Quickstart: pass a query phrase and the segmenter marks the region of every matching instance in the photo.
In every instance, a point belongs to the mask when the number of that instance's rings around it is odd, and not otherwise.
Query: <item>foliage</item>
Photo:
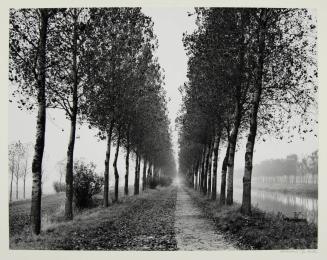
[[[89,206],[92,202],[92,197],[100,192],[103,185],[103,178],[99,176],[95,173],[95,165],[92,163],[86,164],[80,161],[76,161],[74,164],[74,177],[73,188],[74,198],[75,204],[77,208],[84,208]]]
[[[163,176],[159,178],[158,185],[165,187],[171,185],[172,183],[172,178],[168,176]]]
[[[26,176],[27,176],[29,172],[28,163],[29,165],[30,147],[30,143],[21,143],[21,141],[16,141],[18,142],[13,142],[8,146],[9,171],[11,175],[10,200],[12,200],[12,185],[13,177],[15,177],[16,181],[16,199],[18,199],[18,185],[19,179],[23,178],[24,184],[24,192],[23,196],[25,199],[25,186]]]
[[[285,176],[290,175],[297,176],[309,174],[315,175],[318,174],[318,164],[317,151],[305,156],[300,160],[299,160],[297,155],[293,154],[294,155],[288,155],[286,158],[265,160],[259,163],[254,165],[253,172],[253,176]],[[243,174],[243,171],[239,170],[241,171],[237,171],[239,175]]]
[[[63,183],[57,181],[53,183],[53,187],[56,193],[65,192],[66,188],[66,185]]]
[[[140,8],[104,8],[90,10],[91,37],[85,42],[88,47],[86,54],[90,62],[86,72],[88,85],[93,87],[85,91],[86,102],[81,108],[90,126],[98,129],[100,138],[105,139],[108,134],[110,125],[114,123],[114,133],[116,138],[121,137],[120,143],[127,149],[132,150],[140,156],[162,168],[169,174],[174,172],[175,168],[172,152],[170,134],[165,95],[163,88],[164,81],[163,72],[154,54],[157,47],[157,39],[153,32],[153,23],[151,19],[143,14]]]
[[[151,178],[149,181],[149,188],[151,189],[155,189],[157,187],[158,183],[154,178]]]
[[[317,86],[316,21],[312,11],[305,9],[252,8],[195,8],[196,29],[192,34],[184,34],[183,41],[188,58],[187,82],[180,88],[183,96],[183,102],[177,122],[179,129],[179,170],[191,183],[194,175],[200,172],[201,181],[200,188],[205,192],[207,184],[208,154],[215,138],[219,137],[229,149],[228,162],[228,180],[227,199],[232,190],[234,157],[236,144],[248,129],[248,141],[246,146],[244,178],[246,204],[249,204],[250,189],[255,141],[267,134],[292,142],[295,133],[303,139],[308,133],[316,136],[314,127],[317,122],[315,119]],[[286,171],[296,171],[296,163]],[[227,202],[232,203],[232,194]]]
[[[309,155],[305,157],[299,162],[298,163],[297,168],[298,166],[298,174],[304,175],[306,174],[310,174],[317,175],[318,173],[318,150],[316,150]]]
[[[9,169],[18,179],[21,175],[21,169],[20,167],[24,158],[26,152],[26,148],[24,144],[19,141],[18,141],[10,144],[8,148],[9,168]]]
[[[32,110],[36,103],[40,110],[38,124],[39,139],[34,160],[35,176],[41,174],[42,157],[46,116],[46,108],[62,109],[71,123],[71,132],[67,151],[66,184],[67,198],[65,210],[67,219],[73,219],[72,205],[73,163],[76,123],[88,122],[90,127],[99,130],[98,136],[102,139],[108,137],[110,150],[112,133],[112,139],[128,150],[137,153],[147,164],[161,169],[163,174],[170,175],[176,172],[173,155],[165,93],[163,88],[164,80],[163,72],[154,54],[158,45],[151,18],[143,14],[141,8],[63,8],[59,9],[10,9],[10,35],[9,78],[15,99],[20,109]],[[40,210],[33,210],[39,216]],[[110,162],[107,158],[107,170]],[[110,139],[108,131],[111,126]],[[42,42],[42,52],[39,46]],[[34,208],[38,208],[39,202]]]

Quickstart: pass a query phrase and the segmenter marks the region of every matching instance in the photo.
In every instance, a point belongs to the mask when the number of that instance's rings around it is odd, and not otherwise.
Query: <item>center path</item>
[[[204,217],[202,212],[200,208],[196,205],[195,205],[190,196],[185,190],[182,186],[178,186],[177,198],[175,216],[175,232],[177,244],[177,248],[180,250],[229,250],[237,249],[220,234],[215,231],[214,223],[210,220]]]

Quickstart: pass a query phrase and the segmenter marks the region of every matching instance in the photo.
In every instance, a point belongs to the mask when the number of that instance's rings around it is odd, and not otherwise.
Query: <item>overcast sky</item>
[[[190,8],[160,8],[142,8],[145,14],[152,17],[154,24],[154,29],[155,33],[158,37],[159,47],[157,54],[159,61],[165,72],[165,88],[167,92],[169,116],[172,125],[172,129],[175,129],[174,123],[177,112],[181,104],[181,98],[178,88],[186,81],[187,59],[182,42],[182,34],[186,31],[190,32],[195,29],[194,17],[189,17],[186,13],[194,11]],[[51,110],[47,110],[46,142],[45,145],[45,169],[46,173],[45,182],[45,189],[50,191],[53,181],[60,178],[54,166],[57,161],[65,158],[68,143],[69,127],[69,123],[65,118],[61,111]],[[290,154],[295,153],[301,156],[306,155],[318,148],[318,142],[317,138],[311,137],[304,141],[296,140],[292,144],[272,138],[266,138],[267,142],[257,142],[254,157],[255,163],[271,158],[283,158]],[[75,158],[83,158],[87,161],[93,161],[97,166],[97,172],[101,175],[104,169],[105,143],[104,141],[99,142],[95,136],[96,130],[90,130],[85,126],[80,126],[77,131],[77,136],[75,148]],[[9,109],[9,142],[20,140],[23,142],[35,142],[35,124],[36,122],[35,113],[27,113],[16,108],[16,104],[12,103],[8,103]],[[240,143],[240,149],[236,154],[235,162],[236,168],[244,167],[244,151],[245,145],[244,141]],[[120,173],[122,177],[125,171],[123,157],[120,157],[119,162]],[[177,153],[177,134],[174,130],[173,137],[175,150]],[[110,174],[110,179],[113,179],[112,168]],[[129,180],[134,181],[133,174]],[[131,168],[132,173],[134,165],[132,163]],[[121,185],[124,179],[120,178]]]

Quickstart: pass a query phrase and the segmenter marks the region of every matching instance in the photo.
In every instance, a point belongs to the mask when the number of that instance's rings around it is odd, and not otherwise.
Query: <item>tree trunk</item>
[[[235,120],[234,125],[229,141],[229,150],[227,168],[227,195],[226,204],[228,205],[232,205],[233,203],[233,184],[234,166],[235,152],[238,133],[239,128],[241,120],[241,116],[240,107],[237,105]]]
[[[73,62],[72,66],[73,86],[72,109],[70,118],[71,122],[71,125],[69,141],[67,153],[66,178],[66,190],[65,213],[65,220],[73,220],[73,172],[74,154],[74,150],[76,130],[76,123],[78,107],[78,77],[77,72],[78,74],[77,59],[77,40],[78,36],[77,29],[77,15],[75,12],[74,16],[73,39],[73,49],[72,58]]]
[[[197,190],[198,188],[198,176],[199,166],[200,162],[198,158],[195,171],[195,184],[194,189]]]
[[[223,205],[226,203],[226,177],[227,167],[229,151],[229,145],[226,150],[226,154],[224,159],[223,161],[221,177],[221,181],[220,198],[220,204]]]
[[[250,129],[246,146],[245,161],[245,165],[243,181],[243,193],[241,211],[244,214],[251,214],[251,182],[253,162],[253,154],[257,129],[257,117],[260,101],[262,90],[263,71],[264,59],[265,43],[266,11],[262,9],[261,17],[261,21],[259,25],[259,50],[258,69],[256,81],[255,90],[252,103],[252,109],[250,119]]]
[[[11,180],[10,184],[11,182],[10,187],[10,203],[12,200],[12,196],[13,186],[14,172],[13,170],[11,173]]]
[[[208,190],[208,174],[209,164],[210,148],[210,143],[209,146],[207,149],[206,155],[205,158],[205,170],[203,182],[203,194],[206,195]]]
[[[126,143],[127,141],[126,150],[126,164],[125,181],[124,190],[124,194],[127,195],[129,194],[129,186],[128,188],[129,182],[129,163],[130,147],[129,139],[130,131],[130,127],[128,124],[127,134],[127,138]]]
[[[216,200],[217,188],[217,172],[218,158],[218,154],[220,139],[220,135],[216,135],[214,145],[213,151],[214,155],[213,164],[213,173],[212,188],[212,192],[211,196],[212,200]]]
[[[18,200],[18,192],[19,194],[18,188],[18,184],[19,178],[17,173],[16,180],[16,200]]]
[[[40,19],[40,32],[38,53],[37,66],[38,75],[37,82],[37,93],[38,111],[36,127],[36,138],[34,156],[32,164],[32,176],[33,182],[32,186],[31,203],[31,212],[30,217],[31,229],[33,233],[38,235],[40,233],[41,223],[41,199],[42,193],[41,189],[42,177],[42,161],[44,149],[45,134],[46,122],[46,100],[45,96],[46,64],[46,45],[47,41],[48,19],[48,9],[40,9],[41,18]]]
[[[138,178],[138,194],[140,190],[140,170],[141,160],[141,156],[139,156],[138,165],[138,171],[137,169],[138,176],[137,174]]]
[[[118,202],[119,188],[119,175],[117,167],[117,162],[119,153],[120,141],[121,138],[120,133],[120,127],[118,130],[118,136],[116,148],[115,156],[113,164],[115,177],[115,188],[114,193],[115,197],[114,201],[117,202]]]
[[[197,190],[198,188],[198,171],[196,171],[195,174],[194,179],[195,177],[195,182],[194,189]]]
[[[107,146],[105,158],[105,162],[104,181],[104,197],[103,204],[104,202],[104,207],[108,207],[109,203],[109,173],[110,159],[111,145],[112,133],[114,125],[114,120],[112,120],[110,125],[109,130],[107,133]]]
[[[134,186],[134,195],[140,194],[139,193],[139,162],[140,158],[137,152],[136,154],[135,170]]]
[[[67,152],[66,176],[66,190],[65,211],[65,219],[68,220],[72,220],[73,218],[73,166],[73,160],[75,140],[76,126],[76,114],[75,117],[71,119],[71,126],[68,149]]]
[[[149,162],[147,174],[147,184],[149,188],[150,182],[152,180],[151,176],[152,178],[151,174],[151,170],[152,164],[153,163]]]
[[[205,166],[205,158],[206,150],[206,146],[204,146],[202,154],[202,162],[201,167],[200,182],[200,192],[203,192],[204,188],[204,182]]]
[[[143,160],[143,172],[142,187],[143,192],[146,188],[146,170],[147,162],[145,158]]]
[[[23,197],[25,200],[26,196],[26,188],[25,190],[26,184],[26,176],[24,176],[23,183]]]
[[[213,142],[211,142],[210,147],[209,153],[209,157],[208,174],[208,190],[207,194],[210,198],[212,186],[212,156],[213,146]]]
[[[236,101],[235,114],[235,119],[231,135],[229,141],[229,152],[227,168],[227,198],[226,202],[228,206],[233,204],[233,188],[234,166],[234,162],[236,146],[237,139],[238,133],[242,118],[243,111],[241,101],[242,96],[241,92],[242,86],[244,66],[244,59],[246,44],[244,43],[245,39],[244,26],[243,18],[241,15],[241,25],[240,23],[241,30],[240,34],[241,38],[241,44],[239,53],[239,57],[240,63],[239,61],[238,85],[236,89],[236,93],[235,94],[236,98],[235,103]]]

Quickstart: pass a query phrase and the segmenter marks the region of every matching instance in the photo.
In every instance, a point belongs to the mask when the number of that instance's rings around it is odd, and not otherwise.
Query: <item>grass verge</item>
[[[317,249],[317,225],[303,221],[295,222],[297,221],[286,220],[282,214],[277,214],[267,213],[255,208],[252,211],[252,216],[246,216],[240,213],[240,204],[235,203],[231,206],[219,206],[219,200],[213,201],[202,195],[190,188],[187,188],[187,191],[194,200],[203,210],[206,216],[214,221],[217,230],[224,233],[232,239],[238,241],[238,246],[242,249]]]
[[[118,203],[111,204],[109,208],[98,207],[83,211],[76,215],[73,221],[54,221],[44,229],[39,236],[34,236],[25,230],[10,236],[10,249],[18,249],[83,250],[175,250],[177,246],[175,238],[174,225],[174,215],[176,199],[176,188],[171,186],[166,188],[158,188],[154,190],[149,190],[138,196],[128,196]]]

